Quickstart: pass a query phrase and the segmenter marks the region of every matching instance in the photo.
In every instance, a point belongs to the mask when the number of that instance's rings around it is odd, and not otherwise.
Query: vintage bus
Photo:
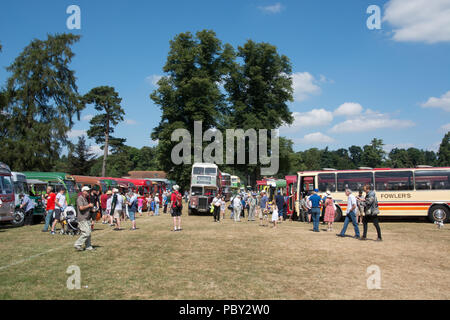
[[[83,186],[87,186],[91,188],[98,188],[102,193],[106,193],[108,190],[112,190],[113,188],[117,188],[118,185],[116,181],[110,179],[104,178],[87,176],[73,175],[72,177],[74,178],[77,185],[77,187],[80,191]]]
[[[76,201],[78,193],[78,189],[76,185],[75,180],[72,176],[66,173],[54,172],[23,172],[27,179],[35,179],[43,181],[53,188],[53,192],[57,192],[63,187],[66,191],[66,197],[68,204],[72,206],[76,206]]]
[[[13,225],[18,226],[22,226],[24,223],[24,212],[18,208],[21,204],[21,200],[19,196],[21,194],[27,195],[35,204],[35,208],[33,211],[33,216],[32,218],[34,223],[38,223],[44,219],[45,215],[45,209],[43,206],[42,199],[40,194],[36,194],[30,190],[26,177],[23,173],[17,172],[12,172],[12,181],[14,186],[15,202],[15,210],[14,219],[12,222]],[[41,182],[42,183],[47,187],[47,183]]]
[[[296,215],[293,213],[298,213],[296,210],[295,205],[295,201],[297,197],[297,176],[293,175],[294,176],[287,176],[285,177],[286,185],[286,195],[289,197],[287,209],[287,215]]]
[[[232,193],[231,188],[231,175],[227,173],[221,173],[222,180],[221,178],[222,193],[225,197],[225,201],[229,201],[231,198]]]
[[[426,216],[431,221],[450,221],[450,167],[445,168],[431,167],[418,167],[401,169],[381,168],[374,169],[368,168],[362,168],[358,170],[344,170],[304,171],[298,172],[297,190],[298,190],[296,206],[298,211],[298,201],[308,192],[316,188],[321,192],[330,191],[337,206],[336,221],[340,220],[345,213],[347,204],[347,198],[344,190],[349,187],[355,195],[366,184],[370,184],[376,193],[379,204],[380,216],[398,216],[403,217]]]
[[[219,193],[221,193],[221,182],[219,169],[217,165],[209,163],[195,163],[192,168],[192,170],[189,203],[188,210],[189,214],[200,213],[210,213],[210,204],[213,198]]]
[[[15,201],[14,188],[11,176],[12,176],[9,166],[1,162],[0,163],[0,199],[2,203],[0,207],[0,222],[10,222],[14,220],[15,205]]]

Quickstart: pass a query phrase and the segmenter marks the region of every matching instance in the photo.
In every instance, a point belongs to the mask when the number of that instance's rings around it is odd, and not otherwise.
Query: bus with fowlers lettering
[[[200,213],[210,213],[210,204],[216,195],[221,192],[221,178],[219,169],[217,165],[210,163],[194,163],[192,169],[190,192],[188,211],[189,214]]]
[[[349,188],[356,196],[366,183],[371,185],[377,196],[381,216],[415,217],[426,216],[431,221],[450,221],[450,167],[439,167],[419,166],[415,168],[394,169],[390,168],[361,168],[357,170],[340,170],[330,169],[319,171],[298,171],[296,209],[298,213],[299,201],[309,192],[317,188],[320,193],[330,191],[337,207],[336,221],[339,221],[346,212],[347,200],[344,189]]]

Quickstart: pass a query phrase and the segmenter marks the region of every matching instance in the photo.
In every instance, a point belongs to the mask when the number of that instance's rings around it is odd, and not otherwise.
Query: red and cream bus
[[[345,189],[349,187],[355,195],[366,184],[370,184],[375,190],[379,204],[380,216],[427,216],[430,221],[450,221],[450,167],[433,167],[421,166],[416,168],[395,169],[387,168],[362,168],[358,170],[338,170],[330,169],[319,171],[302,171],[297,173],[297,189],[296,208],[298,213],[299,200],[308,192],[318,188],[320,193],[330,191],[338,207],[336,221],[340,220],[345,213],[348,199],[345,195]]]
[[[287,211],[287,215],[292,215],[295,211],[295,200],[297,197],[297,176],[285,176],[286,184],[286,195],[289,197],[288,202]]]

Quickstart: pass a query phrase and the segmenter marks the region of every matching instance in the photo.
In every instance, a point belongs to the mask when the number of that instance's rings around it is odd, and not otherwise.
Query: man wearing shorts
[[[64,226],[62,222],[61,221],[61,213],[64,212],[64,211],[67,206],[67,202],[65,194],[65,190],[63,187],[58,193],[56,196],[55,206],[54,215],[54,219],[51,230],[51,234],[55,234],[55,228],[57,223],[60,222],[62,231],[64,230]]]
[[[113,195],[112,206],[113,218],[115,219],[117,227],[113,230],[117,231],[121,230],[121,219],[123,208],[123,198],[118,189],[114,188],[116,189],[113,189]]]
[[[170,208],[171,206],[171,214],[173,218],[174,227],[173,231],[182,231],[181,224],[182,204],[180,200],[181,199],[182,201],[182,196],[179,191],[179,186],[174,184],[173,188],[174,192],[172,192],[171,199]]]
[[[108,215],[107,208],[107,201],[111,194],[111,192],[112,191],[108,190],[107,193],[103,193],[100,197],[101,210],[102,218],[102,224],[107,224]]]

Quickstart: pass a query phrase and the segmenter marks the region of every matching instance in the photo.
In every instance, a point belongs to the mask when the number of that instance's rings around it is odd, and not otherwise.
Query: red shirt
[[[107,194],[102,194],[100,198],[101,206],[102,209],[106,209],[107,208],[107,204],[108,196]]]
[[[47,211],[56,209],[55,208],[56,196],[56,194],[52,192],[52,194],[51,192],[47,198],[47,202],[46,209]]]
[[[172,208],[175,208],[176,206],[177,199],[177,195],[180,194],[178,191],[174,191],[176,192],[173,192],[171,196]]]

